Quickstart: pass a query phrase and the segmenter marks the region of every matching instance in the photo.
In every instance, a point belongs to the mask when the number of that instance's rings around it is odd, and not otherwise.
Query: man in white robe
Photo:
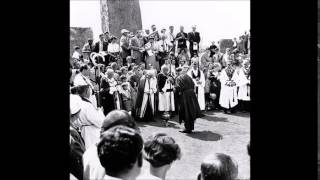
[[[91,93],[91,89],[89,85],[82,85],[84,86],[79,86],[79,94],[82,100],[80,104],[81,110],[79,115],[79,119],[81,124],[81,135],[85,143],[86,150],[87,149],[92,145],[96,144],[99,140],[100,136],[100,129],[102,125],[103,121],[105,117],[101,109],[100,108],[96,108],[89,99]]]
[[[238,94],[238,98],[240,107],[242,111],[249,111],[249,107],[248,103],[250,102],[250,63],[248,60],[244,60],[242,64],[243,64],[242,68],[239,71],[239,81],[238,85],[237,85],[239,89]]]
[[[239,80],[237,72],[235,70],[235,66],[234,68],[232,64],[230,59],[229,61],[226,62],[227,67],[222,70],[220,76],[221,87],[220,94],[219,104],[224,108],[224,112],[227,113],[232,113],[234,109],[234,107],[238,104],[237,89],[238,80]]]
[[[192,67],[188,72],[187,74],[193,79],[195,86],[195,90],[199,105],[201,110],[205,110],[205,93],[204,89],[205,85],[205,77],[203,72],[199,69],[198,60],[194,60],[192,63]]]
[[[90,77],[89,79],[90,73],[90,69],[88,65],[85,64],[80,67],[80,73],[76,74],[73,81],[73,85],[76,86],[89,85],[91,89],[91,91],[94,90],[94,87],[90,81]],[[97,100],[95,95],[93,94],[91,94],[89,98],[88,98],[91,102],[96,109],[97,107]]]
[[[162,116],[165,120],[165,124],[167,127],[168,123],[168,119],[170,118],[171,112],[175,111],[175,105],[173,87],[174,89],[174,80],[172,76],[170,74],[169,76],[169,71],[168,67],[164,65],[161,69],[161,73],[159,73],[157,78],[158,80],[158,84],[159,92],[158,97],[159,95],[159,101],[158,110],[163,112]]]
[[[138,90],[136,106],[138,108],[139,118],[143,121],[153,121],[153,118],[155,114],[155,94],[157,91],[157,80],[154,74],[155,74],[153,70],[147,70],[147,74],[140,79]]]

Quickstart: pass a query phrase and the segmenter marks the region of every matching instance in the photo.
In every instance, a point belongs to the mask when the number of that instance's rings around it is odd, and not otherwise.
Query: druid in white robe
[[[81,135],[85,143],[86,150],[87,149],[91,146],[99,142],[100,136],[100,130],[102,125],[105,118],[104,114],[100,108],[96,108],[89,99],[83,98],[82,97],[82,101],[80,105],[81,106],[81,110],[79,114],[79,118],[81,125]]]
[[[250,101],[250,76],[247,71],[243,68],[242,67],[239,71],[239,81],[237,86],[239,87],[238,96],[238,100],[249,101]]]
[[[195,68],[191,68],[188,72],[187,74],[193,79],[195,86],[195,90],[198,101],[200,108],[200,110],[205,110],[205,89],[204,91],[205,83],[205,77],[203,72],[198,68],[194,69]]]
[[[158,74],[158,84],[159,92],[158,97],[159,95],[159,101],[158,110],[161,111],[167,111],[165,112],[171,111],[175,111],[175,105],[173,87],[175,86],[173,85],[174,79],[162,72]]]
[[[224,108],[229,109],[235,107],[238,103],[237,93],[238,75],[237,73],[231,65],[222,70],[220,76],[221,87],[220,94],[219,104]],[[233,69],[228,69],[231,68]],[[228,74],[226,73],[229,72]],[[229,77],[228,75],[229,73]]]

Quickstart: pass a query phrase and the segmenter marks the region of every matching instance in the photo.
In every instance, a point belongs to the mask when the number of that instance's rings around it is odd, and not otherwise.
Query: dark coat
[[[93,50],[93,52],[99,53],[100,41],[99,41],[95,43]],[[107,51],[108,46],[108,42],[105,42],[104,40],[103,45],[103,51]]]
[[[69,161],[70,173],[80,180],[84,179],[83,178],[83,166],[82,157],[85,150],[85,145],[83,140],[79,133],[74,129],[75,128],[70,127],[70,135],[72,138],[70,144],[70,157]]]
[[[200,33],[198,32],[192,33],[194,32],[190,32],[188,33],[188,37],[190,44],[190,45],[189,49],[192,50],[193,50],[193,43],[196,42],[198,43],[198,47],[199,49],[200,37]]]
[[[179,110],[179,120],[180,124],[183,120],[185,123],[185,128],[188,130],[193,130],[194,128],[194,122],[197,118],[202,116],[202,115],[198,101],[198,100],[194,91],[194,83],[191,77],[190,77],[186,74],[185,74],[178,76],[176,79],[176,84],[175,88],[179,95],[179,105],[180,103]]]

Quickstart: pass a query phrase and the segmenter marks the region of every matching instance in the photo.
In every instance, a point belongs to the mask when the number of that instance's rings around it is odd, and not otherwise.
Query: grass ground
[[[183,128],[183,124],[179,125],[177,116],[170,120],[170,127],[164,127],[159,118],[156,122],[146,123],[139,122],[143,137],[146,137],[155,132],[164,132],[173,137],[180,146],[183,154],[181,159],[173,164],[167,176],[167,179],[194,180],[199,172],[201,161],[207,154],[217,152],[225,153],[233,157],[238,162],[239,170],[238,179],[250,179],[250,159],[247,153],[247,145],[250,139],[250,115],[247,113],[226,114],[219,112],[207,112],[205,117],[197,119],[195,125],[195,130],[193,134],[183,134],[178,131]]]

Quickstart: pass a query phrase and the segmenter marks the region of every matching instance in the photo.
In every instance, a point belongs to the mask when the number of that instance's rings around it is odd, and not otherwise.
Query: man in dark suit
[[[180,26],[180,31],[181,32],[177,33],[175,40],[177,41],[177,49],[176,56],[178,56],[184,49],[186,53],[187,51],[187,44],[186,42],[188,34],[184,32],[184,27],[182,26]]]
[[[107,52],[108,46],[109,43],[106,41],[105,40],[105,36],[104,34],[100,34],[99,37],[99,41],[95,43],[94,47],[93,52],[99,53],[100,52]],[[102,58],[101,57],[97,57],[100,59],[98,59],[98,63],[104,63],[102,62]],[[106,61],[107,58],[107,55],[104,55]],[[106,65],[108,64],[105,64],[106,62],[104,64]]]
[[[188,39],[190,43],[189,47],[191,58],[192,56],[193,58],[194,54],[198,55],[199,48],[200,38],[200,33],[198,32],[196,32],[196,26],[194,26],[196,25],[192,26],[192,32],[189,32],[188,35]]]
[[[108,46],[108,42],[105,41],[104,34],[100,34],[99,37],[99,41],[95,43],[94,47],[93,52],[99,53],[101,51],[105,51],[106,53]]]

